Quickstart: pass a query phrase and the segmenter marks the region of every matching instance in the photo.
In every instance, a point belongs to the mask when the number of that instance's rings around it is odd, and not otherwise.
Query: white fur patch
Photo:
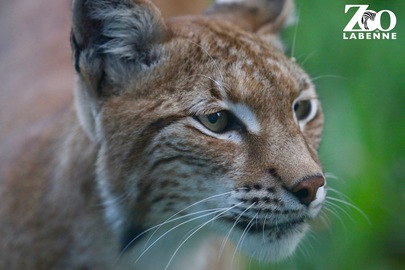
[[[317,189],[316,198],[314,201],[313,200],[309,206],[309,216],[313,218],[318,214],[324,201],[326,198],[326,190],[325,185]]]
[[[256,116],[252,110],[247,106],[243,104],[235,104],[231,102],[227,101],[229,102],[226,102],[229,107],[230,111],[235,114],[235,116],[243,122],[247,128],[249,132],[258,134],[261,128],[259,123],[257,120]]]
[[[111,192],[111,185],[107,175],[103,168],[106,165],[102,163],[105,161],[101,158],[100,158],[106,150],[106,148],[102,146],[100,153],[101,154],[98,159],[96,171],[97,175],[97,183],[101,196],[103,200],[103,205],[105,208],[105,217],[115,231],[119,231],[122,227],[124,220],[125,215],[119,205],[123,197],[119,197],[115,195]]]
[[[316,89],[312,88],[313,87],[307,89],[302,91],[297,99],[298,100],[309,99],[313,99],[317,97],[315,90]]]

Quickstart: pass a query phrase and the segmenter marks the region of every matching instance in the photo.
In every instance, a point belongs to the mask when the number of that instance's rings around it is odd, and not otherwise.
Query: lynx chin
[[[73,0],[71,43],[75,75],[74,104],[58,115],[35,136],[27,139],[20,152],[13,154],[11,162],[1,164],[0,186],[0,261],[4,269],[75,269],[210,270],[239,269],[239,251],[262,261],[277,261],[291,255],[308,230],[308,221],[317,217],[326,198],[326,181],[317,152],[321,139],[323,124],[322,108],[310,78],[293,59],[285,56],[279,34],[294,10],[291,0],[218,0],[202,15],[164,19],[156,6],[148,0]]]

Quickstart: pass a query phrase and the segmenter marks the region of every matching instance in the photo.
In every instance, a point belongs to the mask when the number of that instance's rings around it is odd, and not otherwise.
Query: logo
[[[347,24],[343,31],[343,39],[396,39],[397,37],[395,32],[391,32],[396,27],[397,20],[396,16],[393,11],[387,10],[376,11],[368,9],[369,5],[345,5],[345,13],[348,13],[349,10],[356,10],[353,16]],[[388,26],[387,23],[381,24],[383,19],[385,23],[388,19]]]

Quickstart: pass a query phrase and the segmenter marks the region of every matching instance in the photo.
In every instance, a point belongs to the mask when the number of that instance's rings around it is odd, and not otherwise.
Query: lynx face
[[[316,152],[320,142],[323,120],[322,111],[310,78],[294,61],[285,56],[279,46],[276,35],[286,18],[291,3],[287,1],[218,1],[204,16],[181,18],[164,22],[155,7],[147,1],[118,1],[75,1],[72,37],[77,75],[76,99],[79,119],[87,133],[99,146],[97,176],[100,192],[106,206],[106,216],[122,239],[123,250],[154,231],[154,227],[162,233],[186,228],[183,235],[201,230],[211,231],[233,241],[243,251],[262,260],[278,260],[291,254],[307,229],[306,220],[316,217],[326,196],[326,184]]]

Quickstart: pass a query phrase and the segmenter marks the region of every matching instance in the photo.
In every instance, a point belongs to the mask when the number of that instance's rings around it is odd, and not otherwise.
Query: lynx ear
[[[256,32],[260,34],[268,34],[272,35],[277,34],[284,26],[290,17],[294,9],[292,0],[215,0],[215,2],[206,12],[207,15],[221,19],[230,21],[234,24],[239,26],[244,29],[251,32]]]
[[[149,68],[157,63],[161,56],[156,48],[166,37],[166,27],[160,13],[152,3],[146,0],[73,0],[73,12],[71,40],[74,58],[74,64],[77,77],[75,97],[78,115],[85,130],[91,138],[95,138],[97,126],[96,119],[101,106],[102,99],[120,91],[126,83],[138,73]]]

